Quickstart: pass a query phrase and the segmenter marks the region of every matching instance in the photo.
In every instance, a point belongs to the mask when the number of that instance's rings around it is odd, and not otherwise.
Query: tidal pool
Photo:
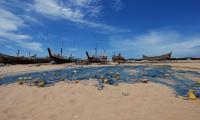
[[[21,74],[14,76],[9,76],[5,77],[0,80],[0,85],[5,85],[19,81],[24,80],[26,80],[26,82],[30,82],[30,86],[34,79],[35,80],[42,80],[44,81],[46,86],[52,85],[60,81],[64,81],[85,80],[89,80],[94,79],[98,81],[98,86],[99,88],[103,88],[104,83],[102,80],[107,80],[108,84],[113,85],[115,85],[123,82],[125,83],[134,84],[140,82],[145,79],[145,80],[149,80],[151,82],[158,83],[169,87],[174,89],[176,95],[186,96],[190,88],[191,89],[195,90],[197,97],[200,97],[200,84],[196,81],[200,81],[200,73],[196,71],[179,70],[173,69],[169,66],[145,66],[139,65],[141,66],[114,66],[88,67],[84,67],[68,68],[59,70],[51,71],[37,72],[31,73]],[[118,75],[118,77],[115,76]]]

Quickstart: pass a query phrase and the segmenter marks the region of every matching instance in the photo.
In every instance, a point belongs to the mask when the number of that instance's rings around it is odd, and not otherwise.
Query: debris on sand
[[[79,80],[75,80],[74,83],[80,83],[80,81]]]
[[[141,79],[139,80],[143,83],[148,83],[149,81],[150,80],[143,78],[145,79]]]
[[[123,97],[124,96],[127,96],[131,94],[124,90],[122,92]]]
[[[0,63],[0,67],[4,67],[6,65],[4,63]]]
[[[73,70],[72,74],[75,75],[77,74],[77,71],[75,70]]]
[[[18,84],[23,85],[32,86],[45,87],[47,83],[46,84],[45,80],[43,80],[40,78],[34,78],[34,79],[31,77],[22,77],[18,78]]]
[[[194,92],[194,90],[190,89],[188,93],[188,96],[189,100],[196,100],[197,98]]]
[[[21,85],[23,85],[24,81],[19,81],[18,83]]]

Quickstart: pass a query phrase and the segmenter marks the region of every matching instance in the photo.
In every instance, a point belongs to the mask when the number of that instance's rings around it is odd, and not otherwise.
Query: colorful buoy
[[[190,89],[188,93],[188,98],[191,100],[196,100],[197,98],[195,94],[194,95],[194,90]]]

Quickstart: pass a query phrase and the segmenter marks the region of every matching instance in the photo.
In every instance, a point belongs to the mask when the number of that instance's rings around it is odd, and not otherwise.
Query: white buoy
[[[73,75],[77,74],[77,71],[75,69],[72,73]]]

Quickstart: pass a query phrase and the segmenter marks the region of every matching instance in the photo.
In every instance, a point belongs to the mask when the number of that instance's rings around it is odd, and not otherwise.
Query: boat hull
[[[69,63],[76,62],[76,59],[72,59],[60,57],[55,55],[52,55],[51,50],[49,47],[48,49],[49,56],[55,63],[60,64],[65,63]]]
[[[51,61],[49,58],[38,58],[24,57],[19,57],[13,56],[2,54],[0,52],[1,63],[10,64],[30,64],[43,63],[47,63]]]
[[[126,61],[124,57],[122,56],[121,55],[121,54],[117,55],[113,55],[112,57],[112,61],[115,62],[122,63],[120,62],[125,62]]]
[[[60,58],[58,57],[53,56],[51,57],[50,57],[54,62],[58,64],[67,63],[72,63],[73,61],[69,59]]]
[[[93,63],[104,63],[108,62],[107,56],[102,57],[98,57],[90,56],[88,52],[86,50],[86,55],[88,59],[88,62]]]
[[[162,55],[158,56],[150,57],[143,55],[143,60],[154,61],[161,61],[170,60],[171,58],[171,54],[173,53],[172,52]]]

